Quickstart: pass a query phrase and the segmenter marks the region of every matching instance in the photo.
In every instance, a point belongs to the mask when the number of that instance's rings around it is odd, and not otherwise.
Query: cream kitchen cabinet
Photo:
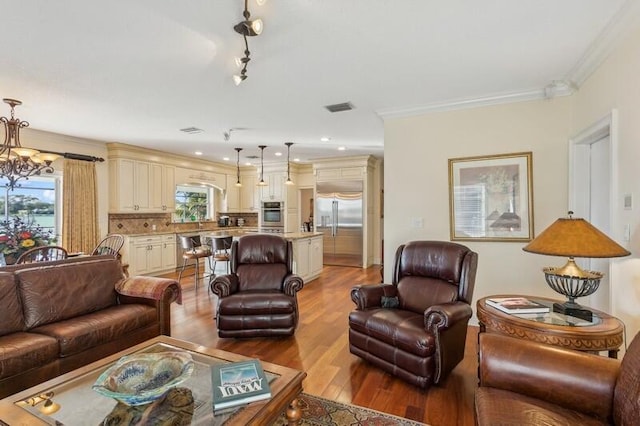
[[[175,234],[161,234],[159,235],[137,236],[125,236],[125,242],[122,253],[123,263],[129,263],[128,271],[130,276],[141,275],[151,275],[176,269],[176,243]]]
[[[257,187],[258,177],[254,175],[243,175],[241,177],[242,187],[240,187],[240,212],[258,212],[260,208],[260,193],[261,187]]]
[[[110,159],[110,181],[114,183],[110,193],[110,210],[117,213],[172,212],[175,208],[175,167],[124,158]]]
[[[261,188],[261,192],[260,196],[262,201],[284,201],[286,198],[286,190],[287,186],[285,185],[286,177],[283,173],[270,173],[264,175],[264,180],[267,184],[267,186],[259,187]]]
[[[292,241],[294,258],[294,272],[302,277],[305,283],[311,281],[319,276],[322,271],[323,263],[323,242],[322,235],[312,236],[313,237],[295,239]]]

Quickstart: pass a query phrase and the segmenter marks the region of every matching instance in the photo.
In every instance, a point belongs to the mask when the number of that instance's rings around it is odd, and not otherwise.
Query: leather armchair
[[[476,425],[487,425],[636,425],[640,418],[640,389],[638,375],[640,368],[640,334],[635,337],[621,362],[619,360],[497,334],[481,333],[479,337],[479,385],[475,397]]]
[[[474,287],[478,255],[461,244],[436,241],[414,241],[398,247],[395,257],[392,284],[359,285],[352,289],[351,296],[357,309],[349,314],[349,342],[350,352],[376,365],[386,371],[408,382],[423,388],[440,383],[463,358],[468,322],[472,314],[471,303]]]
[[[218,297],[216,318],[219,337],[226,337],[288,336],[293,335],[298,322],[298,310],[296,293],[304,287],[302,278],[292,273],[293,255],[291,242],[277,235],[265,235],[257,234],[244,236],[232,242],[230,262],[230,274],[216,276],[211,282],[210,288]]]

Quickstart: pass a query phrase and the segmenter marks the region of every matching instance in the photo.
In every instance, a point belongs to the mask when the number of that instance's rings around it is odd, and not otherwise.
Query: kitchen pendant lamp
[[[235,186],[240,187],[242,186],[242,184],[240,180],[240,173],[239,160],[240,152],[241,152],[243,148],[234,148],[237,152],[237,164],[236,162],[237,168],[237,181],[235,185]]]
[[[264,148],[266,148],[266,146],[264,145],[260,145],[259,147],[261,150],[261,165],[260,180],[257,185],[260,186],[267,186],[267,184],[264,180],[264,173],[263,156]]]
[[[293,146],[293,142],[286,142],[285,144],[287,147],[287,179],[285,182],[286,185],[294,185],[294,183],[291,179],[290,174],[290,148],[292,144]]]

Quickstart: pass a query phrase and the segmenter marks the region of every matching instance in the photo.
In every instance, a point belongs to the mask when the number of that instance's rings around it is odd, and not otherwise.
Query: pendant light
[[[285,182],[286,185],[294,185],[294,183],[291,179],[290,174],[290,148],[292,144],[293,146],[293,142],[284,142],[287,147],[287,179]]]
[[[261,150],[261,167],[260,180],[257,185],[260,186],[267,186],[267,184],[264,180],[264,173],[263,156],[264,148],[266,148],[266,146],[264,145],[260,145],[259,147]]]
[[[243,148],[234,148],[237,152],[237,181],[235,185],[235,186],[240,187],[242,186],[240,179],[239,157]]]

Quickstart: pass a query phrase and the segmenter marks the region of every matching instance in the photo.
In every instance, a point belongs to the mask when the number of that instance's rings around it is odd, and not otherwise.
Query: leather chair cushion
[[[233,295],[220,299],[219,308],[219,315],[235,315],[260,316],[282,314],[290,314],[296,311],[296,302],[294,298],[278,291],[247,291]]]
[[[620,368],[620,372],[614,393],[613,413],[615,424],[619,425],[636,424],[640,421],[640,390],[640,382],[637,377],[640,371],[640,338],[635,337],[627,349],[623,358]]]
[[[372,309],[363,311],[352,311],[349,316],[349,324],[350,328],[378,340],[420,357],[428,357],[434,354],[436,346],[434,336],[426,331],[424,327],[424,316],[407,310],[391,309]]]
[[[465,256],[468,252],[468,248],[464,246],[455,244],[443,244],[438,241],[412,241],[405,245],[399,260],[400,278],[404,276],[415,276],[430,277],[454,283],[458,283],[461,275],[463,262]]]
[[[117,296],[114,284],[123,278],[122,265],[116,258],[99,262],[68,263],[53,267],[47,267],[46,274],[38,267],[21,270],[15,272],[18,282],[18,291],[25,307],[25,324],[28,329],[42,325],[75,317],[117,304]],[[59,290],[64,287],[64,291]]]
[[[481,387],[476,390],[475,402],[476,406],[476,422],[478,426],[510,425],[529,426],[549,425],[560,426],[580,425],[585,426],[602,426],[608,424],[590,416],[568,409],[563,408],[555,404],[508,391],[489,387]]]
[[[237,264],[253,264],[276,263],[281,263],[286,265],[288,261],[287,253],[288,249],[287,241],[278,236],[270,235],[261,235],[260,238],[240,238],[237,242]]]
[[[238,266],[236,271],[239,281],[239,291],[270,290],[282,291],[282,286],[284,278],[287,274],[287,267],[286,263],[277,263],[275,264],[242,264]]]
[[[22,308],[17,291],[14,275],[10,273],[0,273],[0,336],[15,332],[24,330],[24,320]]]
[[[54,338],[33,333],[21,332],[17,332],[4,336],[0,337],[0,372],[0,379],[20,374],[31,369],[50,363],[58,359],[58,342]]]
[[[30,331],[55,338],[59,344],[61,357],[69,356],[99,345],[120,339],[129,333],[157,322],[157,313],[154,307],[138,304],[126,304],[111,307],[95,312],[62,321],[41,326]]]
[[[409,310],[420,314],[424,313],[424,307],[427,307],[444,303],[453,302],[457,300],[457,286],[449,284],[438,279],[412,276],[408,276],[401,279],[397,285],[397,291],[401,304],[400,308]]]

